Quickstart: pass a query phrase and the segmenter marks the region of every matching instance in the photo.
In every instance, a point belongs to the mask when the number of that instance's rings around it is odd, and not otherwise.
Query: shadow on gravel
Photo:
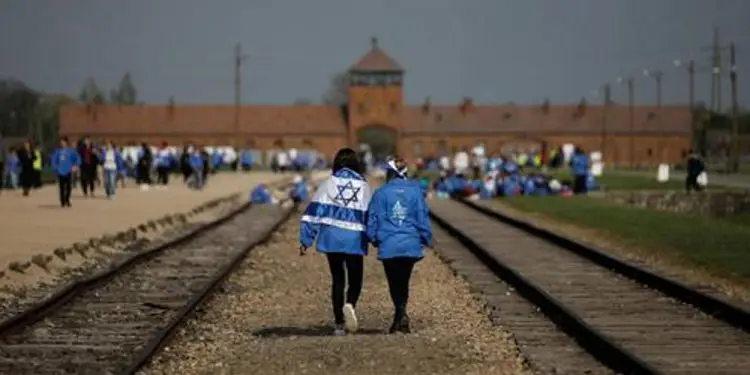
[[[300,327],[270,327],[258,330],[252,333],[253,335],[265,338],[274,338],[298,336],[317,337],[332,336],[332,327],[327,325],[320,325],[322,326]],[[385,334],[385,331],[377,329],[371,329],[361,328],[353,335],[380,335]]]

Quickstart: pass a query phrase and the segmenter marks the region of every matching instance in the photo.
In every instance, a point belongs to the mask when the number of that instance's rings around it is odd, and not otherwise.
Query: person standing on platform
[[[153,155],[150,147],[147,143],[142,143],[140,152],[138,157],[136,175],[138,182],[142,191],[147,191],[152,183],[151,176],[151,169],[153,162]]]
[[[205,160],[201,151],[197,149],[192,149],[192,146],[189,150],[189,157],[188,162],[191,168],[191,173],[190,177],[188,181],[188,186],[194,189],[199,190],[203,188],[204,184],[204,178],[206,174],[204,171],[206,164]]]
[[[33,166],[34,171],[33,174],[33,185],[34,189],[38,189],[42,187],[42,172],[44,164],[43,162],[44,158],[44,154],[43,154],[41,146],[37,146],[34,151],[35,161],[34,159]]]
[[[34,174],[34,166],[35,156],[33,147],[31,141],[26,141],[20,150],[17,151],[20,167],[20,183],[23,190],[23,196],[28,196],[33,186]]]
[[[81,164],[81,158],[76,150],[69,146],[68,138],[62,138],[60,142],[60,147],[53,152],[51,159],[52,168],[56,176],[59,189],[59,199],[62,207],[71,207],[70,199],[72,190],[72,175],[74,171],[78,169]]]
[[[331,297],[335,322],[334,335],[341,336],[347,331],[354,332],[359,328],[355,308],[361,292],[363,280],[363,261],[368,248],[365,232],[366,213],[371,195],[370,187],[361,174],[361,164],[355,151],[349,148],[338,150],[333,163],[332,175],[319,186],[301,218],[300,233],[300,255],[305,255],[308,248],[316,243],[317,251],[326,255],[328,262],[332,280]]]
[[[88,137],[85,137],[79,148],[78,153],[81,159],[80,172],[80,181],[82,190],[85,197],[94,196],[95,188],[95,183],[98,164],[99,166],[98,154],[91,141]]]
[[[190,162],[190,157],[192,153],[192,146],[185,146],[180,156],[180,160],[179,164],[183,177],[183,183],[187,183],[190,177],[192,172],[192,168]]]
[[[372,244],[378,248],[378,259],[382,261],[395,311],[390,333],[409,333],[410,329],[407,308],[410,281],[414,265],[424,257],[423,247],[432,246],[432,233],[427,204],[418,183],[407,178],[407,164],[402,158],[395,158],[387,162],[386,183],[374,193],[367,211],[367,236]]]
[[[157,152],[155,163],[158,178],[157,182],[162,188],[166,188],[168,184],[169,180],[169,175],[171,167],[171,154],[167,142],[163,142],[160,149]]]
[[[705,170],[705,165],[699,154],[693,152],[693,150],[689,150],[689,155],[686,162],[686,179],[685,183],[686,187],[686,191],[689,195],[693,191],[698,192],[702,190],[702,186],[698,182],[698,178]]]
[[[102,160],[104,187],[106,196],[112,200],[115,196],[118,176],[125,167],[124,161],[120,153],[111,141],[108,141],[103,151]]]
[[[3,188],[7,184],[10,189],[14,190],[18,189],[19,185],[20,162],[17,154],[15,148],[10,148],[7,153],[6,157],[5,168],[5,173],[3,176]]]
[[[581,147],[576,147],[571,158],[570,164],[574,177],[574,194],[586,194],[587,190],[587,180],[589,172],[589,158]]]
[[[200,150],[200,155],[203,163],[202,168],[202,174],[201,187],[205,186],[207,182],[208,176],[211,170],[211,157],[206,148],[202,147]]]

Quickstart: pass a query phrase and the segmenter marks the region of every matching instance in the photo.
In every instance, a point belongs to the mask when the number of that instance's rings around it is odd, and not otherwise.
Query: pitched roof
[[[582,114],[576,105],[566,106],[550,106],[546,112],[538,106],[500,105],[477,105],[463,112],[460,106],[438,106],[432,105],[427,108],[423,106],[409,106],[404,109],[404,134],[459,134],[526,133],[554,133],[575,134],[601,132],[604,107],[588,105]],[[688,134],[691,130],[691,113],[686,106],[664,106],[660,108],[652,106],[636,106],[634,110],[633,130],[640,133],[673,133]],[[629,107],[614,105],[607,109],[606,131],[611,132],[630,132],[631,127]]]
[[[60,134],[74,134],[85,133],[94,136],[101,134],[113,135],[122,134],[172,134],[195,135],[229,134],[234,132],[234,105],[178,105],[173,110],[164,105],[108,106],[99,106],[88,108],[82,105],[63,106],[60,111]],[[332,106],[300,105],[287,106],[240,106],[239,132],[255,135],[311,135],[346,134],[346,122],[340,108]]]
[[[373,73],[377,72],[382,73],[403,73],[404,70],[399,63],[392,58],[379,47],[377,38],[372,37],[372,43],[371,50],[362,57],[354,64],[350,67],[349,72],[356,73]]]

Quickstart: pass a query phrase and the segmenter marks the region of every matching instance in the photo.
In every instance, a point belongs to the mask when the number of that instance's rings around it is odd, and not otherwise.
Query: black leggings
[[[409,292],[410,280],[414,266],[421,258],[403,257],[397,257],[383,260],[383,264],[389,288],[390,295],[395,308],[394,321],[400,321],[406,314]]]
[[[82,188],[84,195],[88,195],[89,193],[94,194],[95,187],[94,183],[96,178],[96,174],[97,172],[95,167],[89,166],[85,166],[80,169],[80,180]]]
[[[360,296],[363,282],[363,256],[343,253],[326,253],[332,280],[331,296],[334,316],[336,324],[343,324],[345,320],[343,313],[343,307],[345,303],[349,303],[355,306]],[[348,288],[345,296],[345,288],[347,284],[347,274],[348,276]]]
[[[170,168],[166,166],[159,166],[158,168],[157,166],[158,182],[162,185],[168,185],[169,178]]]

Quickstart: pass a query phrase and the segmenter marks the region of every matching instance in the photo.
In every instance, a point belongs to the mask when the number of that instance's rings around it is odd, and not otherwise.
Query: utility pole
[[[697,109],[695,106],[695,64],[694,60],[690,60],[687,69],[689,77],[689,107],[691,115],[691,127],[693,131],[693,149],[701,155],[705,155],[703,148],[703,132],[701,123],[698,118]]]
[[[715,27],[714,29],[712,51],[712,77],[711,100],[711,110],[716,113],[721,112],[721,70],[722,62],[721,53],[722,47],[720,43],[719,28]]]
[[[644,70],[644,76],[650,77],[654,78],[656,85],[656,102],[657,108],[662,108],[662,83],[663,71],[659,70]]]
[[[602,115],[601,142],[602,161],[605,161],[606,157],[606,148],[607,124],[608,110],[610,106],[611,102],[611,88],[610,84],[605,84],[604,87],[603,108]]]
[[[235,142],[239,141],[240,115],[242,79],[241,75],[243,63],[250,56],[242,54],[241,45],[242,44],[238,43],[235,45],[234,56],[235,92],[234,115],[234,124]]]
[[[731,171],[735,173],[739,171],[739,161],[740,157],[739,140],[739,127],[740,115],[737,90],[736,50],[734,42],[730,46],[730,74],[731,96],[733,117],[732,126],[732,144]]]
[[[635,154],[635,119],[634,96],[634,78],[631,77],[627,79],[629,107],[630,134],[630,164],[631,168],[635,168],[636,161]]]

